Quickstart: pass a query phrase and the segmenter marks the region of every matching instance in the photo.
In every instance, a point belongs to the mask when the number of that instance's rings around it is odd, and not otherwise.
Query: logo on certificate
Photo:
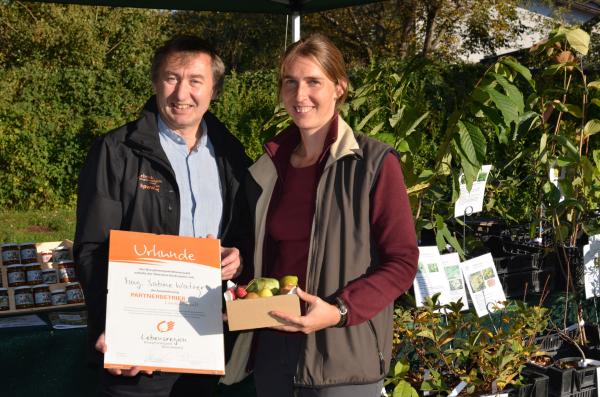
[[[167,321],[169,322],[163,320],[156,325],[157,330],[162,333],[172,331],[175,325],[175,322],[171,321]]]

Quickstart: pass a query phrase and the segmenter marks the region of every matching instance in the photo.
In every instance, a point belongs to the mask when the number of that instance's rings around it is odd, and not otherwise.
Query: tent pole
[[[300,40],[300,13],[295,11],[292,15],[292,30],[293,28],[292,41],[296,42]]]

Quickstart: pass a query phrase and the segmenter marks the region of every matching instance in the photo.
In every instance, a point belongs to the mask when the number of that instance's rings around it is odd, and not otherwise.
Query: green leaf
[[[571,160],[573,159],[562,157],[558,157],[557,160],[557,164],[559,167],[563,167],[573,165],[571,164],[576,164],[576,161]]]
[[[511,83],[503,76],[494,73],[494,78],[498,81],[504,90],[507,96],[516,104],[519,115],[524,112],[524,100],[523,95],[517,87]]]
[[[567,112],[575,117],[580,118],[583,116],[582,111],[580,106],[572,104],[564,104],[564,105],[567,110]]]
[[[597,106],[598,107],[600,107],[600,99],[596,98],[594,98],[591,100],[591,104],[593,104]]]
[[[416,128],[429,114],[429,112],[425,112],[424,114],[420,116],[403,130],[402,132],[402,136],[408,136],[413,133],[416,129]]]
[[[394,377],[404,377],[408,372],[410,368],[410,367],[409,363],[404,360],[397,361],[394,367]]]
[[[386,132],[382,132],[384,133],[380,133],[373,135],[374,138],[387,144],[393,147],[396,145],[396,138],[395,134]]]
[[[590,89],[599,89],[600,91],[600,80],[596,80],[589,83],[588,82],[587,88]]]
[[[468,161],[475,167],[480,167],[485,158],[486,150],[486,141],[484,136],[477,126],[465,121],[464,122],[459,120],[457,124],[459,129],[460,145],[460,150],[465,154]]]
[[[369,112],[361,122],[356,126],[356,130],[361,131],[371,118],[376,114],[383,108],[381,107],[377,107]],[[373,132],[370,133],[373,134]]]
[[[395,387],[392,394],[392,397],[419,397],[419,396],[416,390],[407,381],[403,380],[402,379]]]
[[[452,235],[446,225],[444,225],[444,227],[441,231],[442,235],[445,239],[454,249],[461,257],[464,257],[464,253],[460,244],[456,238]]]
[[[402,139],[396,146],[396,148],[395,148],[398,152],[403,153],[411,152],[408,142],[406,140]]]
[[[399,123],[403,116],[404,111],[406,107],[406,105],[400,107],[396,113],[391,117],[389,119],[390,126],[393,128],[395,128],[398,123]]]
[[[508,96],[501,93],[490,86],[482,87],[482,90],[489,94],[491,100],[501,112],[503,116],[505,124],[507,125],[518,120],[518,105],[512,100]]]
[[[524,77],[527,82],[533,87],[535,87],[535,83],[532,77],[531,72],[527,68],[511,57],[506,57],[499,61],[508,66]]]
[[[592,157],[594,160],[594,162],[598,171],[600,172],[600,150],[593,150],[592,153]]]
[[[582,205],[578,200],[571,198],[567,198],[561,202],[556,206],[559,210],[563,209],[574,208],[581,212],[584,212],[584,209]]]
[[[584,139],[599,132],[600,132],[600,120],[596,119],[592,119],[588,121],[584,127],[583,131]]]
[[[417,336],[425,338],[432,340],[435,340],[435,338],[433,333],[431,329],[423,329],[417,333]]]
[[[541,138],[540,141],[539,150],[538,154],[540,157],[546,148],[547,143],[548,135],[547,133],[543,133]]]
[[[566,38],[571,47],[578,52],[583,55],[587,55],[589,48],[590,39],[590,35],[586,32],[581,29],[577,28],[577,29],[568,30],[566,33]]]
[[[579,158],[579,150],[573,144],[569,139],[562,135],[553,135],[552,138],[564,148],[568,151],[567,152],[576,158]]]
[[[384,122],[382,122],[377,125],[370,131],[369,135],[374,135],[378,133],[382,128],[384,126]]]

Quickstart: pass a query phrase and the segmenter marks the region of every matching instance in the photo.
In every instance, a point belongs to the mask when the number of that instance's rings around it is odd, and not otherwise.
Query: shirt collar
[[[184,145],[186,144],[185,140],[178,134],[167,126],[161,117],[159,113],[157,116],[157,121],[159,133],[166,137],[170,139],[177,144]],[[197,151],[201,147],[207,147],[208,142],[207,126],[203,118],[201,124],[202,133],[200,138],[193,150]]]

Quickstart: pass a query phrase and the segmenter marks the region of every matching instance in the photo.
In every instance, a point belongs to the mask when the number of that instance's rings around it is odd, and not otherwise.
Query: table
[[[0,395],[4,397],[62,397],[66,396],[93,397],[97,383],[97,372],[87,364],[86,353],[87,329],[83,328],[75,329],[54,330],[50,325],[46,326],[0,329]],[[220,385],[217,392],[218,397],[256,397],[252,375],[244,381],[232,386]],[[46,321],[45,315],[39,315]]]

